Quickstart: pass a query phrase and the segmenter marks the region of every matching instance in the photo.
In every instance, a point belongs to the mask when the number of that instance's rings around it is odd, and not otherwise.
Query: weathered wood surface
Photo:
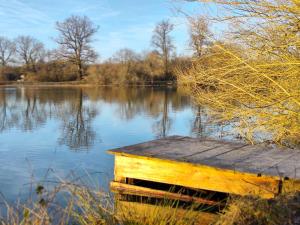
[[[110,185],[111,190],[119,194],[134,195],[139,196],[156,198],[163,199],[169,199],[178,200],[182,201],[195,203],[199,204],[214,205],[214,206],[219,205],[224,205],[224,203],[210,200],[198,197],[195,197],[178,193],[174,193],[167,191],[157,190],[149,188],[143,187],[127,184],[116,182],[111,182]]]
[[[298,180],[300,177],[300,150],[291,149],[280,147],[268,146],[263,144],[254,146],[243,144],[245,143],[237,143],[215,140],[194,138],[178,136],[172,136],[167,138],[147,142],[135,145],[124,147],[109,151],[114,154],[128,156],[136,156],[189,163],[197,165],[203,165],[221,169],[230,170],[245,173],[249,173],[258,175],[273,176]]]

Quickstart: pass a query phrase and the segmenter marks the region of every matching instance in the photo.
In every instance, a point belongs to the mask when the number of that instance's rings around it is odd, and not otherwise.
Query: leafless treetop
[[[97,55],[90,45],[93,40],[92,39],[93,35],[97,32],[98,28],[92,22],[88,17],[84,16],[85,17],[77,16],[71,16],[64,21],[56,23],[56,27],[59,32],[59,37],[55,40],[60,46],[60,50],[59,52],[62,57],[67,59],[72,62],[78,66],[78,75],[81,79],[83,75],[83,69],[84,63],[91,62],[95,60]]]
[[[209,39],[212,35],[209,29],[208,19],[204,18],[205,17],[197,16],[199,17],[195,17],[189,18],[190,34],[190,45],[194,52],[197,57],[201,57],[203,55],[205,48],[209,43]]]
[[[6,66],[7,64],[8,63],[12,61],[12,58],[15,52],[16,48],[14,43],[8,39],[4,37],[0,37],[0,63],[2,66]]]
[[[165,75],[167,75],[168,71],[168,67],[170,55],[171,53],[175,48],[173,44],[172,43],[172,39],[170,35],[174,28],[174,25],[167,20],[162,21],[156,25],[152,38],[152,45],[156,48],[158,49],[163,58],[165,66]]]
[[[34,68],[36,63],[43,60],[43,59],[45,55],[45,51],[43,43],[40,42],[34,38],[29,36],[19,36],[16,40],[16,50],[19,56],[25,63],[27,67],[32,67],[33,70]]]

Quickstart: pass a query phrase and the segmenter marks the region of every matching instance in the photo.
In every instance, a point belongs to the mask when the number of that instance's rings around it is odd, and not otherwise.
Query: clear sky
[[[178,54],[188,54],[188,40],[186,22],[184,16],[175,10],[179,8],[184,11],[190,13],[206,13],[215,9],[195,3],[177,0],[0,0],[0,35],[14,38],[20,35],[31,35],[43,42],[50,49],[57,47],[53,40],[57,34],[55,27],[55,22],[60,21],[71,15],[87,15],[96,25],[100,26],[99,31],[95,37],[95,42],[93,45],[102,59],[108,58],[116,51],[121,48],[130,48],[139,52],[145,50],[151,49],[150,41],[153,29],[156,23],[164,19],[170,19],[175,25],[175,29],[172,34],[174,39]]]

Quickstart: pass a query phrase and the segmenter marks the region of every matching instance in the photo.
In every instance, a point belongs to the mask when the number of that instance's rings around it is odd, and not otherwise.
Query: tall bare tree
[[[19,36],[16,40],[16,50],[20,58],[25,64],[28,70],[36,71],[36,64],[39,62],[43,61],[43,59],[45,55],[45,49],[43,43],[42,43],[36,39],[30,36]]]
[[[0,62],[1,66],[5,66],[10,62],[12,61],[12,58],[15,53],[16,49],[14,42],[13,42],[8,39],[4,37],[0,36]]]
[[[167,20],[163,20],[157,24],[153,32],[152,40],[152,44],[160,53],[163,58],[165,71],[165,75],[166,77],[169,73],[169,63],[170,57],[172,52],[175,48],[172,42],[172,39],[170,35],[174,28],[174,25],[172,24]]]
[[[86,63],[92,62],[96,59],[97,55],[90,45],[91,44],[93,35],[98,31],[98,27],[93,24],[91,20],[87,17],[75,16],[74,15],[61,22],[57,22],[56,27],[59,32],[59,37],[55,40],[60,46],[59,55],[73,63],[77,66],[78,74],[78,81],[82,79],[85,73],[85,67],[84,69]]]
[[[212,34],[209,29],[209,25],[208,20],[204,17],[199,16],[197,17],[193,17],[189,18],[190,38],[190,46],[194,52],[194,56],[201,57],[204,53],[205,49],[209,44],[210,43],[209,39],[212,35]]]

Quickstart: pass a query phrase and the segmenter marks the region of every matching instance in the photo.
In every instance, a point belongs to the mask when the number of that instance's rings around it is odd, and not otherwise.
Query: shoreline
[[[139,84],[130,84],[126,83],[114,84],[102,84],[92,83],[81,81],[77,81],[57,82],[20,82],[15,81],[11,82],[0,82],[0,87],[22,86],[35,86],[58,87],[177,87],[177,83],[175,82],[171,82],[167,81],[157,82],[150,84],[151,83]]]

